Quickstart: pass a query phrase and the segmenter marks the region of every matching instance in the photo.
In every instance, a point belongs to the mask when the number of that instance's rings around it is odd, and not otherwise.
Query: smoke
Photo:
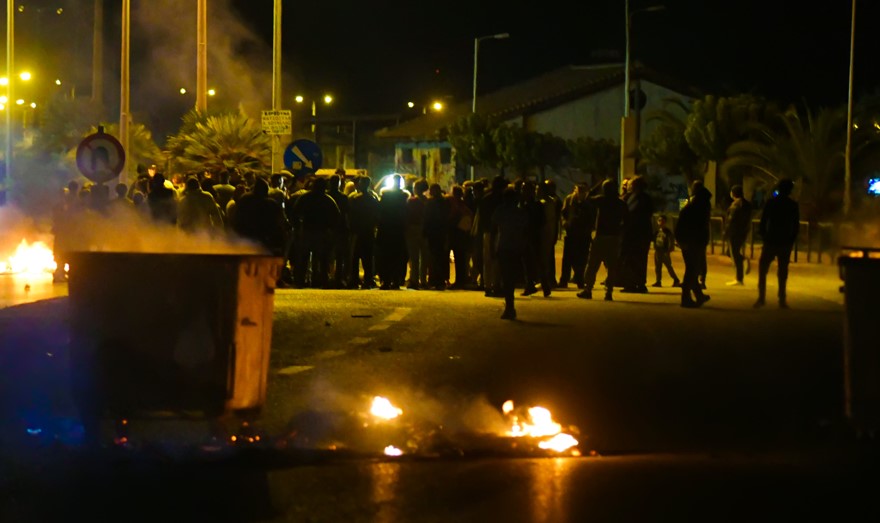
[[[153,0],[132,3],[132,110],[137,114],[148,115],[152,118],[190,109],[194,106],[197,76],[197,2],[173,0]],[[269,27],[250,27],[242,21],[229,0],[212,0],[208,2],[207,25],[207,87],[216,89],[217,95],[208,99],[208,109],[242,109],[249,117],[258,117],[261,110],[271,108],[272,92],[272,17],[264,17]],[[187,94],[181,95],[179,88],[186,88]],[[263,4],[253,9],[266,9]],[[289,78],[285,78],[284,84],[289,86]]]
[[[81,210],[66,218],[64,224],[57,232],[56,245],[67,251],[113,252],[187,254],[268,254],[263,247],[251,241],[224,232],[188,234],[171,224],[160,224],[151,220],[146,206],[134,207],[127,205],[115,205],[111,202],[108,213],[99,213],[89,210]]]

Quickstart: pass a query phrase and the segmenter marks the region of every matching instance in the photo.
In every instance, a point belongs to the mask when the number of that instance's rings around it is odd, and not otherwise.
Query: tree
[[[677,98],[670,98],[663,101],[663,109],[652,111],[648,116],[648,121],[657,123],[652,132],[641,143],[639,149],[643,164],[655,166],[669,173],[681,174],[685,179],[689,187],[694,180],[701,178],[705,168],[705,161],[698,156],[692,148],[686,138],[690,109],[683,101]]]
[[[460,118],[441,131],[441,137],[445,136],[446,140],[450,143],[455,151],[457,161],[467,165],[480,166],[498,166],[500,161],[496,144],[493,140],[493,134],[498,125],[478,114],[469,114]]]
[[[620,149],[618,144],[608,139],[597,139],[589,137],[583,137],[573,140],[569,140],[566,145],[569,152],[571,165],[588,175],[604,178],[613,177],[619,166],[620,158]]]
[[[497,127],[492,134],[492,139],[496,147],[497,165],[504,175],[509,167],[521,177],[527,177],[531,168],[537,164],[537,152],[535,136],[527,132],[519,126],[510,124]]]
[[[803,118],[793,106],[779,116],[782,132],[776,132],[769,124],[755,123],[751,126],[753,138],[734,143],[727,151],[727,159],[722,166],[722,171],[741,166],[746,166],[760,173],[769,184],[781,178],[789,178],[801,184],[799,196],[806,210],[805,216],[814,220],[828,218],[840,209],[842,202],[844,157],[846,138],[846,113],[840,108],[821,109],[815,117],[811,111],[806,109]],[[854,156],[868,144],[864,142],[853,150]]]
[[[40,155],[58,161],[66,158],[69,152],[76,149],[88,130],[95,127],[96,122],[104,121],[104,111],[100,104],[89,99],[64,97],[52,99],[45,107],[40,119],[40,127],[32,146],[35,155]]]
[[[195,111],[185,115],[181,130],[169,138],[166,149],[174,168],[182,172],[199,172],[205,170],[219,172],[235,168],[245,172],[264,172],[270,168],[271,154],[271,141],[269,136],[264,133],[257,122],[240,113],[226,113],[204,117]]]

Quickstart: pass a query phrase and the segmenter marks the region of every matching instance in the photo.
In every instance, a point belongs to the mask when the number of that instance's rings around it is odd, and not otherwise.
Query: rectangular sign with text
[[[292,133],[291,121],[292,115],[291,110],[263,110],[261,119],[262,129],[266,134],[277,135],[288,135]]]

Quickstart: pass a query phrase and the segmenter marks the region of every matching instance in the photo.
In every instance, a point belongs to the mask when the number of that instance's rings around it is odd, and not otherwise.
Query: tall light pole
[[[630,88],[631,66],[631,33],[632,17],[636,14],[644,12],[653,12],[665,10],[665,5],[660,5],[652,6],[631,11],[629,4],[629,0],[625,0],[625,59],[624,100],[624,114],[622,126],[621,141],[621,151],[620,170],[618,178],[618,186],[622,183],[625,169],[626,159],[630,148],[628,146],[628,135],[633,133],[629,130],[633,124],[629,121],[630,115]]]
[[[273,110],[277,111],[281,110],[282,90],[281,63],[281,40],[282,36],[281,29],[282,7],[282,0],[274,0],[274,16],[273,45],[273,77],[272,104]],[[274,135],[272,138],[272,148],[271,171],[273,174],[279,172],[279,152],[281,135]]]
[[[476,114],[477,86],[478,59],[479,47],[479,41],[491,39],[506,39],[510,37],[510,33],[497,33],[499,34],[488,35],[474,38],[473,85],[472,108],[472,114]],[[475,169],[472,164],[470,167],[470,177],[472,181],[475,179]]]
[[[103,100],[103,4],[104,0],[94,0],[93,44],[92,77],[92,91],[91,95],[92,101],[99,103]]]
[[[130,0],[123,0],[122,9],[121,63],[120,70],[120,111],[119,140],[125,152],[125,164],[119,176],[119,181],[123,182],[127,181],[127,165],[131,156],[129,149],[130,100]]]
[[[207,0],[198,0],[197,7],[197,69],[196,108],[200,113],[205,113],[207,108]]]
[[[6,77],[8,82],[7,87],[7,97],[6,120],[5,125],[6,129],[5,158],[5,172],[0,180],[0,187],[2,187],[0,197],[5,199],[5,188],[7,180],[11,179],[12,173],[12,152],[13,148],[12,133],[12,112],[11,103],[13,98],[14,51],[13,53],[14,37],[14,0],[7,0],[7,38]],[[5,204],[5,201],[0,200],[0,204]]]
[[[850,57],[849,66],[848,100],[847,121],[847,134],[845,154],[845,173],[843,207],[844,217],[848,217],[851,206],[851,187],[852,167],[851,163],[853,124],[853,90],[854,68],[855,29],[856,19],[856,0],[852,0],[851,27]]]

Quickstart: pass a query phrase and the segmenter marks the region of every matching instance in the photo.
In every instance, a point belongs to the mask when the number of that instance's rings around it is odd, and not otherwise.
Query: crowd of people
[[[653,248],[655,287],[661,287],[663,268],[681,291],[681,307],[698,308],[710,299],[704,292],[712,194],[699,181],[692,184],[690,197],[671,229],[665,216],[657,216],[643,176],[627,179],[621,188],[609,178],[592,187],[580,182],[567,196],[560,198],[553,181],[509,180],[501,176],[466,182],[447,190],[420,177],[407,186],[403,177],[395,174],[387,187],[376,188],[368,175],[348,179],[340,169],[333,176],[311,176],[300,180],[284,172],[270,175],[241,174],[234,169],[217,173],[206,172],[169,180],[153,166],[132,185],[118,184],[112,199],[106,186],[70,183],[56,211],[56,257],[64,257],[66,216],[77,205],[101,212],[121,205],[156,223],[172,225],[189,234],[229,235],[249,239],[285,260],[279,287],[352,289],[472,289],[505,299],[504,319],[515,319],[514,294],[521,287],[523,297],[540,292],[547,298],[555,288],[576,284],[579,298],[591,299],[600,267],[606,268],[604,300],[612,300],[615,287],[626,293],[648,293],[648,262]],[[774,259],[779,264],[779,305],[784,307],[788,256],[797,235],[798,209],[791,197],[792,182],[783,180],[762,215],[761,232],[765,245],[759,264],[759,299],[755,306],[764,305],[767,270]],[[740,186],[733,187],[725,231],[737,274],[731,285],[743,284],[743,248],[753,214]],[[670,253],[678,246],[686,267],[680,281],[672,265]],[[556,244],[562,239],[561,274],[556,273]]]

